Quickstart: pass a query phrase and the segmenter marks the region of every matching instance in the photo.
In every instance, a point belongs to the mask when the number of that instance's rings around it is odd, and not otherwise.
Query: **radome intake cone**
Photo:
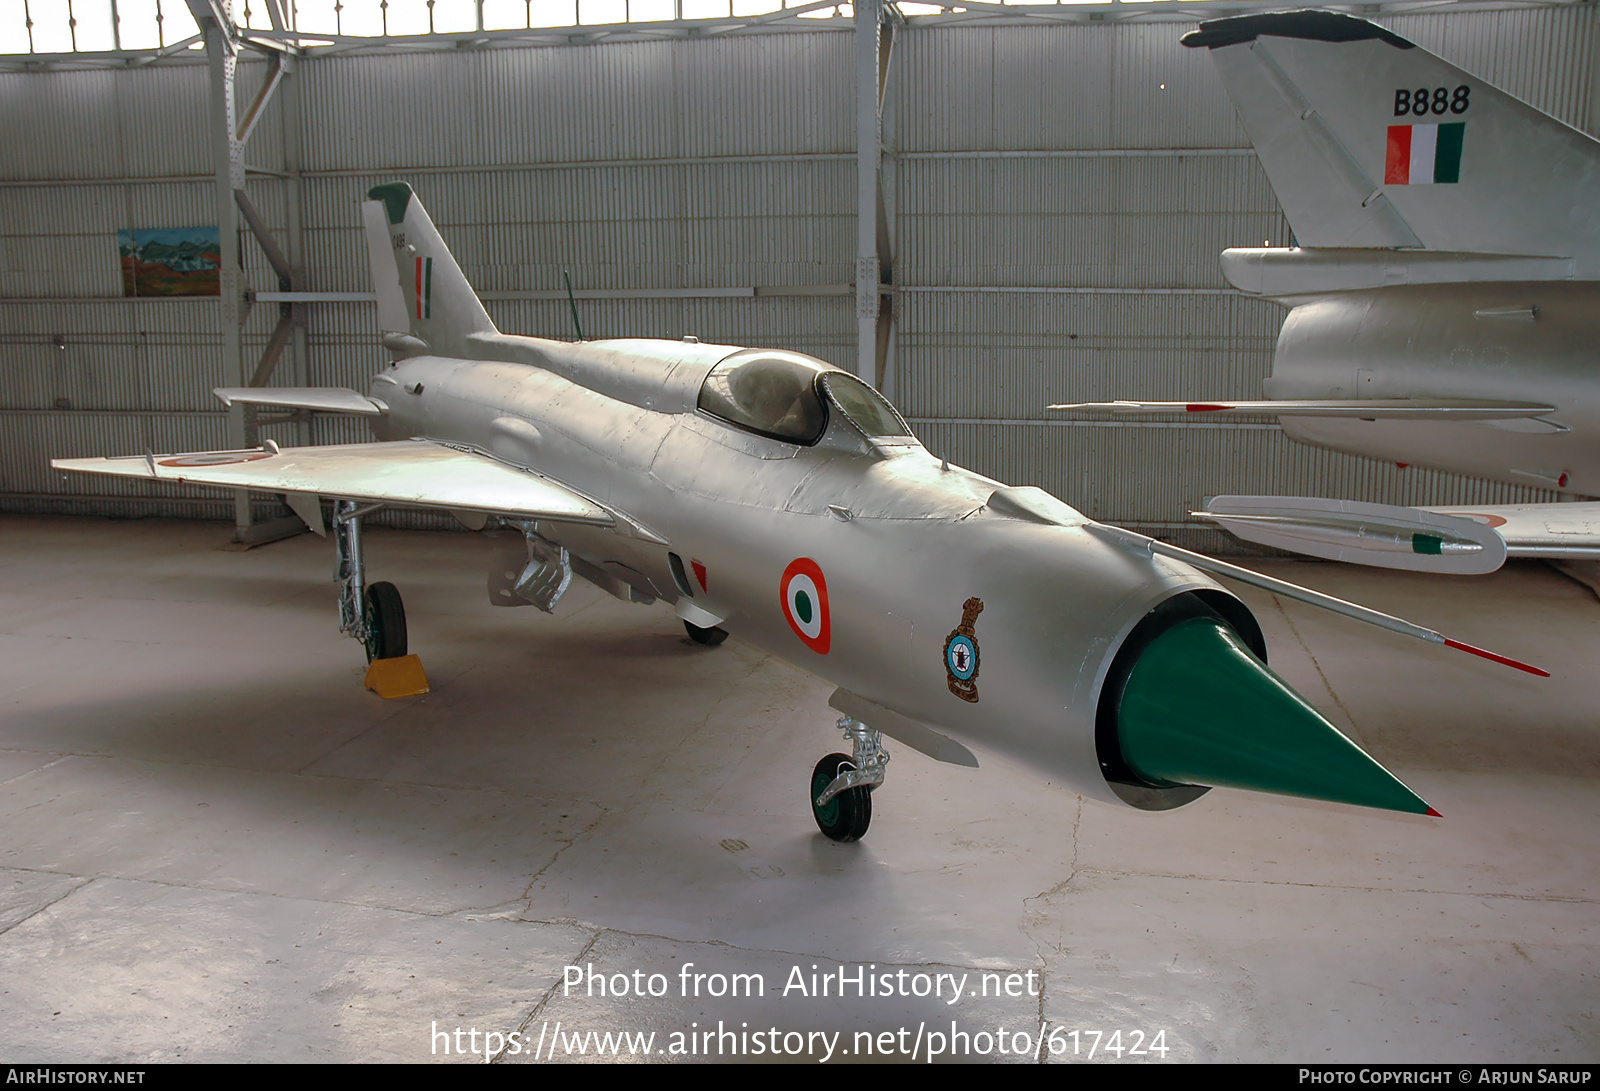
[[[1432,813],[1427,803],[1357,746],[1263,664],[1222,620],[1210,617],[1191,617],[1162,632],[1142,650],[1128,677],[1117,714],[1119,744],[1127,766],[1145,780],[1158,785],[1204,785],[1238,788],[1419,814]]]

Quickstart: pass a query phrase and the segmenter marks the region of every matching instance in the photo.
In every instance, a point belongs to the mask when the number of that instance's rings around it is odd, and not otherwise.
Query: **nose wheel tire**
[[[720,627],[701,627],[684,620],[684,625],[689,637],[694,643],[705,646],[717,646],[726,640],[729,634],[726,630]]]
[[[815,767],[810,784],[813,815],[822,833],[831,840],[844,843],[857,841],[866,833],[871,820],[871,788],[866,786],[851,788],[839,793],[821,807],[814,802],[843,770],[855,769],[851,756],[836,753],[825,756]]]
[[[407,629],[403,604],[397,588],[390,582],[380,582],[370,585],[365,591],[363,620],[366,633],[365,645],[368,660],[395,658],[407,655]]]

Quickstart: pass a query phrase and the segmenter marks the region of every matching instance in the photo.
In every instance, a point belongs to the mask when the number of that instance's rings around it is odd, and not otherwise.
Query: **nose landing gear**
[[[813,814],[820,830],[829,839],[843,843],[857,841],[866,833],[871,821],[871,792],[884,782],[889,755],[882,747],[880,733],[859,720],[846,716],[838,720],[838,727],[852,744],[852,755],[836,753],[825,756],[814,769],[810,784]]]

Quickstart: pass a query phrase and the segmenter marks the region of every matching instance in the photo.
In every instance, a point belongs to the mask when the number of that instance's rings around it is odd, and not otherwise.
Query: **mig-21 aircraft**
[[[325,532],[321,497],[333,503],[342,631],[363,640],[374,664],[394,663],[408,651],[403,605],[392,583],[366,584],[360,518],[379,504],[450,510],[472,527],[491,517],[522,532],[527,550],[490,577],[491,600],[551,610],[577,576],[628,602],[670,602],[694,641],[715,645],[731,633],[838,686],[831,701],[853,752],[823,757],[807,782],[815,818],[825,836],[850,842],[867,831],[873,790],[885,780],[884,734],[940,760],[976,766],[970,743],[1100,800],[1157,811],[1177,807],[1220,785],[1417,813],[1436,813],[1268,669],[1261,629],[1244,604],[1206,574],[1225,575],[1398,632],[1541,674],[1537,669],[1454,641],[1421,626],[1093,521],[1039,488],[1006,486],[932,456],[878,391],[851,374],[798,352],[663,340],[560,341],[503,334],[495,327],[410,186],[378,185],[362,205],[385,345],[394,357],[368,390],[221,388],[224,401],[352,413],[370,420],[377,443],[56,460],[59,469],[281,492],[314,530]]]
[[[1192,396],[1181,402],[1123,401],[1056,405],[1052,409],[1122,416],[1182,413],[1210,418],[1274,416],[1293,440],[1374,458],[1589,496],[1600,494],[1600,143],[1378,25],[1333,12],[1299,11],[1205,21],[1182,45],[1208,50],[1294,232],[1294,247],[1225,250],[1223,274],[1241,292],[1288,306],[1262,402]],[[1463,574],[1494,572],[1508,556],[1600,559],[1600,503],[1415,508],[1317,498],[1221,496],[1197,513],[1244,539],[1305,554],[1390,568]]]

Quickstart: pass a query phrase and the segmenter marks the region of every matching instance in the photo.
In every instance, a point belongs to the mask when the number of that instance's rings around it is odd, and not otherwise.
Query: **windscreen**
[[[914,438],[909,428],[889,402],[873,388],[855,377],[843,372],[828,372],[823,379],[828,394],[850,420],[868,437],[889,439],[900,438]]]

